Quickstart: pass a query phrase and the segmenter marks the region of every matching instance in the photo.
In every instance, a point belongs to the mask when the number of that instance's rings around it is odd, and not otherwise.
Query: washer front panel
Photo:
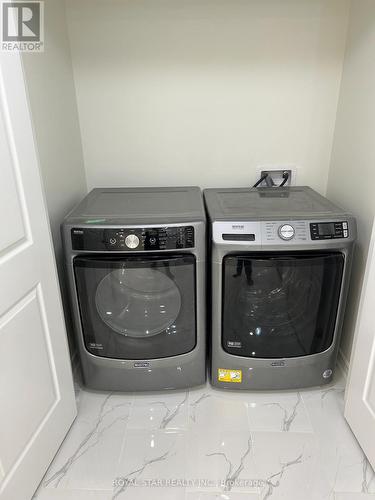
[[[193,351],[197,341],[196,322],[196,260],[193,254],[174,254],[110,257],[106,254],[99,256],[77,256],[73,262],[84,345],[87,352],[98,357],[118,359],[152,359],[176,356]]]
[[[286,358],[312,355],[328,350],[333,340],[345,258],[341,252],[255,252],[240,252],[225,256],[222,265],[222,347],[227,353],[248,358]]]

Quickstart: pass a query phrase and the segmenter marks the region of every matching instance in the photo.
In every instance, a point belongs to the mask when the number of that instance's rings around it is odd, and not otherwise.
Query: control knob
[[[289,224],[284,224],[279,227],[278,232],[280,238],[287,241],[292,239],[295,235],[295,231],[294,227]]]
[[[139,244],[139,239],[137,235],[133,234],[128,234],[125,239],[125,243],[128,248],[133,249],[137,248]]]

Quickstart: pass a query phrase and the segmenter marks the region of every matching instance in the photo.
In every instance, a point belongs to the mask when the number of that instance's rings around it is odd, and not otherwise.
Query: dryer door
[[[147,359],[168,357],[188,352],[194,348],[196,340],[195,301],[195,257],[191,255],[167,256],[160,256],[109,258],[75,257],[74,264],[77,292],[81,316],[84,344],[89,352],[98,356],[122,359]]]
[[[303,356],[321,352],[329,348],[333,341],[344,266],[344,256],[340,253],[305,253],[298,254],[263,254],[227,255],[223,261],[223,291],[222,346],[227,353],[256,358],[281,358]]]

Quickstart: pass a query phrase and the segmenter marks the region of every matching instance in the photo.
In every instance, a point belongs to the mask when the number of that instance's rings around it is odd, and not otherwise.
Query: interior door
[[[0,228],[0,424],[0,500],[30,499],[64,437],[76,414],[76,409],[68,349],[51,240],[44,202],[20,56],[15,53],[10,54],[0,53]]]
[[[375,469],[375,311],[374,307],[375,301],[375,223],[374,225],[365,274],[365,279],[362,292],[352,356],[350,368],[349,379],[346,395],[345,416],[373,468]]]

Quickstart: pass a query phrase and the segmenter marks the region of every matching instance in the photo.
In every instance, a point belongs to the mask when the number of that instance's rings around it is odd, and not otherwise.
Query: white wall
[[[45,4],[45,52],[36,54],[23,54],[23,62],[41,168],[55,251],[65,305],[67,304],[62,257],[62,249],[59,226],[64,216],[87,192],[74,85],[69,43],[67,31],[64,0],[48,0]],[[66,315],[68,329],[71,329],[69,315]]]
[[[358,239],[351,287],[344,328],[342,351],[345,358],[349,360],[362,281],[371,233],[372,223],[375,211],[374,179],[375,175],[375,11],[375,0],[353,0],[351,11],[347,44],[334,140],[332,159],[326,196],[350,210],[356,215],[358,223]]]
[[[202,186],[248,185],[255,180],[255,166],[265,164],[295,164],[299,166],[298,184],[307,184],[325,193],[344,52],[349,0],[67,0],[67,12],[86,172],[89,187],[100,186],[198,184]]]

